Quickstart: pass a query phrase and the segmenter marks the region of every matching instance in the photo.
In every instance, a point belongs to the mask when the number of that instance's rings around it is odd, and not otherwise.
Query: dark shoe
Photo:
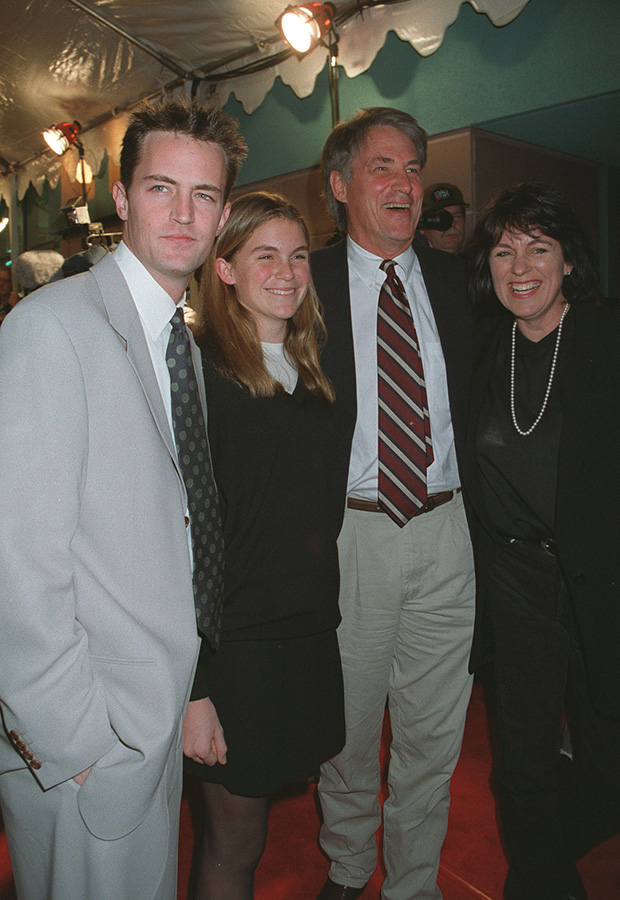
[[[585,888],[581,885],[569,889],[566,893],[562,895],[562,900],[588,900]]]
[[[561,900],[588,900],[584,885],[576,868],[575,868],[570,875],[568,879],[568,888],[561,896]]]
[[[504,900],[544,900],[582,900],[588,900],[587,894],[580,876],[576,867],[566,873],[557,886],[550,887],[547,883],[546,887],[530,883],[528,887],[516,880],[513,869],[509,870],[504,889]]]
[[[327,878],[325,883],[316,900],[354,900],[360,896],[366,887],[358,888],[340,885]]]

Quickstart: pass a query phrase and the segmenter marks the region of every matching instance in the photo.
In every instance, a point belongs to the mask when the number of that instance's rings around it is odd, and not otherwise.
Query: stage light
[[[93,171],[89,164],[84,159],[82,155],[81,155],[76,168],[75,179],[79,184],[91,184],[93,180]]]
[[[9,222],[9,218],[7,217],[3,217],[1,218],[0,219],[0,234],[6,228]]]
[[[332,127],[339,122],[338,56],[338,35],[334,26],[335,6],[331,3],[308,2],[300,6],[288,6],[276,22],[276,26],[280,28],[285,39],[299,56],[303,56],[320,43],[327,47],[329,60],[328,71],[329,92],[332,116]]]
[[[309,2],[299,6],[289,6],[276,23],[281,30],[286,40],[297,53],[304,54],[321,42],[333,26],[333,20],[335,13],[335,8],[332,3]]]
[[[91,168],[84,160],[84,147],[78,136],[81,127],[79,122],[75,121],[72,123],[61,123],[50,128],[43,132],[43,137],[50,148],[58,155],[62,155],[73,146],[77,148],[79,156],[75,177],[76,181],[82,185],[82,193],[83,205],[86,209],[86,215],[88,215],[87,200],[87,185],[93,181],[93,173]]]
[[[82,126],[76,121],[72,123],[61,123],[51,127],[43,132],[43,137],[48,145],[57,155],[61,155],[73,145],[77,142],[77,136]]]

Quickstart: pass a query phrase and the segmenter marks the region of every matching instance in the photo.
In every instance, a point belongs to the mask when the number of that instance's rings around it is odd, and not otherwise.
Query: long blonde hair
[[[265,367],[261,344],[251,315],[238,301],[235,286],[223,283],[216,272],[215,259],[222,258],[229,262],[258,228],[276,217],[299,223],[307,242],[309,238],[306,224],[295,206],[281,196],[261,191],[243,195],[232,203],[230,215],[216,242],[214,250],[203,269],[195,327],[197,340],[207,353],[216,369],[225,377],[248,390],[254,397],[269,397],[284,390]],[[326,338],[319,300],[311,280],[307,293],[293,317],[287,321],[284,348],[287,358],[296,368],[307,390],[332,402],[335,398],[333,387],[321,369],[319,351]]]

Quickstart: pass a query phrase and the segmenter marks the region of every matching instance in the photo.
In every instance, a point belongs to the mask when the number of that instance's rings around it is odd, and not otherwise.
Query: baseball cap
[[[465,202],[461,190],[455,185],[448,183],[436,183],[426,188],[424,194],[422,211],[425,213],[430,211],[439,210],[449,206],[461,206],[465,208],[469,208],[470,204]]]

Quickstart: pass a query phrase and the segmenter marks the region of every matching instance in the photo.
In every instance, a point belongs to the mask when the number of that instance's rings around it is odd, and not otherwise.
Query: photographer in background
[[[465,233],[465,209],[469,208],[469,204],[465,203],[462,192],[457,186],[447,183],[435,183],[425,190],[421,217],[417,235],[422,234],[432,248],[445,251],[454,254],[460,254],[463,245]]]

